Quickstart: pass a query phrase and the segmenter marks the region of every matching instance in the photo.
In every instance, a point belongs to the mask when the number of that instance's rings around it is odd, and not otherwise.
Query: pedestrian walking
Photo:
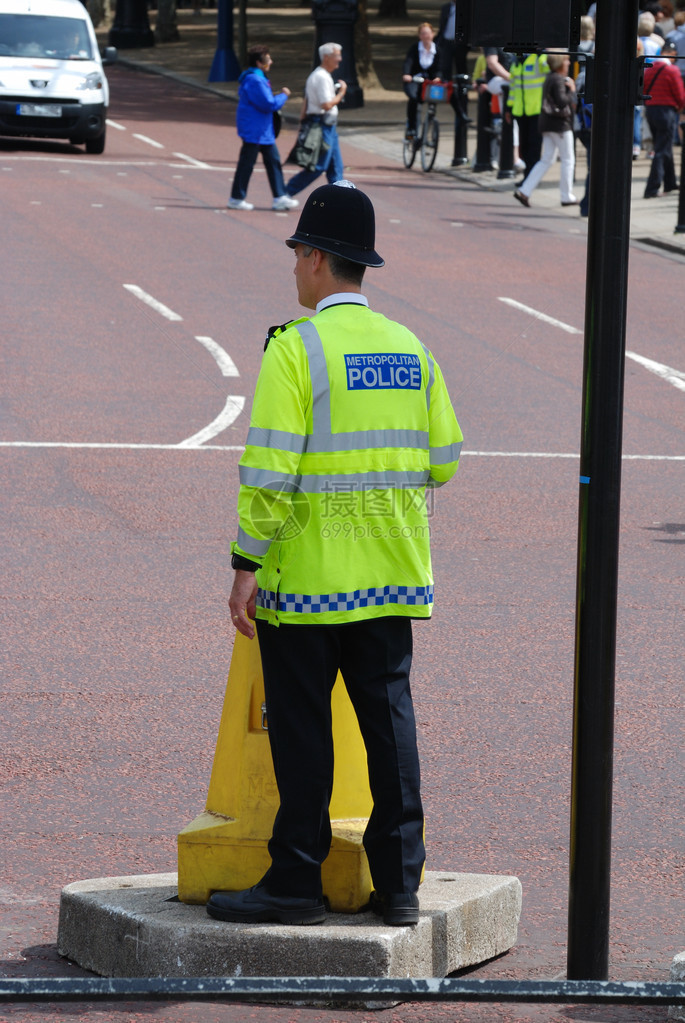
[[[269,844],[272,865],[256,886],[236,893],[215,891],[207,905],[208,914],[221,920],[319,924],[325,916],[320,869],[332,842],[329,809],[333,779],[333,749],[330,696],[340,670],[366,745],[373,808],[363,840],[375,889],[370,906],[388,925],[412,925],[419,919],[418,890],[425,858],[419,763],[409,675],[412,656],[411,620],[431,617],[433,590],[426,492],[447,482],[457,470],[462,437],[438,363],[413,332],[370,309],[361,289],[365,268],[385,265],[375,248],[375,213],[369,197],[346,182],[318,187],[307,197],[296,231],[285,243],[294,250],[298,301],[313,314],[272,330],[257,383],[246,449],[240,461],[239,537],[232,546],[235,575],[229,605],[235,627],[251,639],[257,631],[261,653],[271,748],[280,803]]]
[[[273,197],[272,209],[278,211],[286,210],[299,206],[298,201],[289,197],[286,193],[279,152],[275,142],[274,113],[283,107],[290,95],[290,90],[285,86],[276,96],[272,92],[267,75],[273,62],[266,45],[255,45],[248,50],[248,68],[240,74],[236,125],[242,144],[227,208],[246,211],[254,209],[254,205],[246,200],[249,183],[257,157],[261,153]]]
[[[681,75],[674,63],[677,57],[677,48],[673,42],[665,41],[660,56],[650,65],[646,65],[644,75],[645,81],[644,90],[647,97],[645,104],[646,115],[653,141],[654,154],[643,198],[655,198],[659,193],[659,189],[663,182],[664,193],[674,191],[677,186],[673,153],[673,140],[678,121],[678,114],[685,106],[685,89]]]
[[[307,80],[300,118],[300,123],[319,123],[322,128],[323,142],[317,164],[313,170],[301,170],[287,183],[287,192],[291,197],[305,188],[324,172],[330,184],[343,178],[344,170],[337,132],[338,109],[347,91],[347,84],[341,80],[335,83],[332,73],[336,71],[342,60],[342,48],[338,43],[323,43],[319,48],[320,65],[312,71]]]
[[[561,161],[560,192],[562,206],[576,205],[578,201],[572,191],[573,175],[575,163],[573,125],[576,100],[575,82],[568,75],[570,58],[568,54],[548,53],[548,62],[550,72],[545,80],[539,123],[542,140],[541,158],[533,167],[519,188],[514,192],[514,196],[523,206],[530,206],[530,196],[559,155]]]

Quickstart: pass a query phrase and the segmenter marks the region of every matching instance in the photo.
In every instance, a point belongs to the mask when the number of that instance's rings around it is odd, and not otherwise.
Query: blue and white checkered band
[[[277,593],[259,588],[256,600],[257,606],[278,613],[292,612],[308,614],[356,610],[360,608],[398,604],[410,606],[421,606],[430,605],[433,601],[433,586],[397,586],[390,585],[349,592],[322,595]]]
[[[361,353],[345,355],[348,390],[420,389],[422,380],[421,375],[421,363],[418,355],[406,353]]]

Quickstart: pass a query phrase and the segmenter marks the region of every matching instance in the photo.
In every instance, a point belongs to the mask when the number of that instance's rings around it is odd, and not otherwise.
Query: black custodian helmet
[[[375,250],[375,216],[373,206],[369,197],[350,182],[342,181],[316,188],[308,197],[302,210],[296,231],[285,243],[292,249],[300,243],[369,267],[384,267],[384,260]]]

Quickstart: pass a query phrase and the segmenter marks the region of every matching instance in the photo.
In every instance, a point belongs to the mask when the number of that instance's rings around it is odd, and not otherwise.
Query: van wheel
[[[86,152],[89,154],[98,155],[103,153],[105,149],[106,135],[106,130],[103,130],[102,134],[98,137],[86,140],[85,145]]]

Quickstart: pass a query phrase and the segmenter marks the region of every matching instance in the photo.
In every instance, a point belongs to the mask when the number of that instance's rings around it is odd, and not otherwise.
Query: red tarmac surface
[[[175,870],[175,835],[204,805],[232,640],[226,610],[239,452],[210,448],[244,443],[246,413],[204,450],[49,448],[46,441],[176,445],[217,416],[228,393],[251,397],[265,328],[297,313],[289,254],[281,244],[295,217],[268,213],[265,175],[256,175],[249,195],[263,208],[238,219],[224,209],[238,147],[226,101],[121,69],[112,70],[112,118],[127,129],[111,132],[104,160],[64,159],[58,146],[0,144],[8,238],[2,272],[7,295],[0,441],[38,447],[1,447],[0,538],[4,555],[0,713],[3,830],[0,836],[0,973],[7,977],[81,975],[55,951],[59,890],[73,879]],[[582,340],[497,301],[505,295],[582,329],[585,241],[574,218],[557,209],[536,210],[526,221],[509,196],[485,192],[441,176],[416,174],[348,140],[343,150],[350,177],[373,195],[380,248],[389,266],[368,276],[370,302],[420,333],[441,361],[467,441],[458,478],[436,496],[433,530],[437,599],[434,621],[417,625],[414,685],[423,761],[429,868],[516,874],[522,880],[524,906],[518,945],[474,976],[550,979],[565,972],[578,463],[574,458],[530,457],[530,453],[574,454],[579,441]],[[624,462],[618,638],[611,967],[612,979],[667,979],[672,956],[684,949],[683,910],[683,466],[684,442],[683,392],[630,360],[626,370],[624,452],[645,457]],[[403,1021],[657,1021],[663,1009],[472,1005],[409,1005],[373,1012],[281,1007],[150,1003],[94,1006],[0,1006],[0,1021],[129,1021],[152,1018],[165,1023]],[[628,349],[682,372],[682,266],[677,259],[635,248],[631,254]],[[164,322],[122,289],[135,282],[185,317],[181,323]],[[232,355],[241,377],[223,380],[196,335],[211,335]],[[211,165],[211,172],[184,166],[178,152]],[[162,140],[164,151],[154,150],[133,133]]]

